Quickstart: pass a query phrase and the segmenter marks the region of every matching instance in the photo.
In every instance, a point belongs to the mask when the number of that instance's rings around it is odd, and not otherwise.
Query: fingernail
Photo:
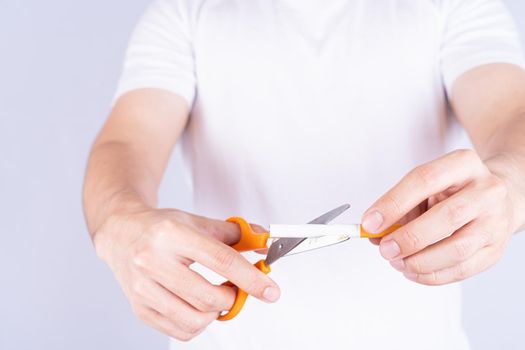
[[[405,272],[404,275],[407,278],[412,280],[416,279],[417,275],[417,273],[409,272]]]
[[[264,290],[263,295],[263,297],[266,301],[271,302],[275,302],[279,299],[280,295],[280,291],[278,288],[274,287],[268,287]]]
[[[405,268],[405,264],[403,259],[400,259],[396,260],[390,261],[391,266],[397,270],[399,271],[403,271]]]
[[[370,233],[378,233],[378,232],[382,225],[384,220],[382,214],[377,211],[373,211],[371,212],[366,214],[363,219],[362,224],[362,225],[365,230],[366,231]]]
[[[399,245],[393,240],[389,240],[387,241],[382,241],[380,244],[380,252],[382,256],[386,259],[392,259],[396,257],[401,253]]]

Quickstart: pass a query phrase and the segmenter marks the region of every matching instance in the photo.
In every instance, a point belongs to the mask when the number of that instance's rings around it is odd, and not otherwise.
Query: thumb
[[[194,229],[204,235],[212,237],[227,245],[232,246],[240,240],[241,231],[239,225],[236,223],[229,222],[225,220],[218,220],[192,214],[188,214],[191,218],[190,222]],[[268,231],[261,226],[254,224],[250,224],[253,231],[257,233],[264,233]]]
[[[239,241],[241,232],[238,224],[225,221],[221,221],[217,220],[217,229],[221,232],[219,232],[214,236],[218,239],[224,243],[228,245],[233,245]],[[256,224],[249,224],[254,232],[263,234],[268,231],[261,226]]]

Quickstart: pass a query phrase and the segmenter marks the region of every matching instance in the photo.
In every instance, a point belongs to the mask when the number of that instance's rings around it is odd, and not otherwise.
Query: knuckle
[[[400,247],[403,253],[405,254],[416,251],[420,248],[420,239],[410,230],[402,227],[401,229],[400,236],[399,241],[400,239]]]
[[[385,202],[388,208],[392,211],[393,211],[393,216],[398,216],[403,214],[403,210],[402,209],[401,204],[398,198],[391,194],[388,194],[385,198]]]
[[[205,312],[209,312],[216,311],[218,308],[218,298],[212,293],[206,293],[200,297],[197,302],[198,303],[197,308],[202,311]]]
[[[471,270],[470,265],[465,262],[462,262],[455,266],[454,280],[456,281],[460,281],[465,279],[469,277],[470,275]]]
[[[145,295],[146,291],[146,287],[144,282],[140,280],[137,280],[132,283],[131,289],[134,295],[141,296]]]
[[[170,320],[174,323],[179,323],[180,321],[180,314],[181,314],[178,306],[169,304],[170,305],[163,305],[162,310],[163,308],[162,313]]]
[[[220,269],[222,271],[227,271],[231,270],[236,258],[236,253],[233,249],[226,247],[221,247],[215,251],[212,257],[213,265]]]
[[[135,249],[132,255],[132,259],[131,261],[134,266],[140,269],[148,269],[151,263],[152,254],[151,253],[149,247],[142,245],[144,246],[140,246]]]
[[[187,320],[184,325],[184,328],[189,334],[194,335],[199,333],[202,329],[206,327],[207,324],[206,324],[205,320],[199,317],[195,317],[190,320]]]
[[[407,269],[408,270],[415,273],[421,273],[425,272],[423,271],[420,259],[422,259],[418,256],[416,255],[406,259],[405,258],[405,262]]]
[[[468,258],[470,257],[473,252],[473,245],[471,241],[467,239],[463,239],[456,241],[453,246],[454,248],[456,262],[462,262]]]
[[[431,164],[425,164],[414,168],[410,174],[416,184],[420,184],[421,186],[425,187],[435,182],[436,178],[436,167]]]
[[[186,333],[180,333],[173,335],[172,336],[176,339],[182,342],[188,342],[193,339],[195,335],[193,334],[188,333],[184,332]]]
[[[207,318],[204,316],[199,316],[194,319],[193,324],[195,332],[193,333],[199,333],[208,326],[209,322]]]
[[[482,231],[479,231],[478,235],[481,247],[484,247],[491,244],[493,241],[494,240],[493,235],[490,231],[484,230],[480,230]]]
[[[479,159],[479,155],[478,157],[477,153],[472,150],[468,149],[459,149],[453,152],[461,161],[474,162],[478,161]]]
[[[441,274],[438,273],[433,271],[433,272],[427,274],[425,279],[424,284],[431,286],[438,286],[444,284],[443,278],[442,278]]]
[[[444,215],[447,223],[454,226],[461,224],[464,220],[469,207],[467,203],[463,201],[457,200],[444,205],[443,210],[446,211]]]
[[[267,284],[263,282],[258,278],[260,276],[254,274],[254,276],[247,281],[246,287],[246,291],[250,294],[255,295],[262,298],[263,292]]]
[[[176,224],[171,220],[163,220],[156,223],[150,227],[150,231],[152,235],[153,240],[157,242],[163,242],[167,239],[172,237],[172,233],[177,229]]]

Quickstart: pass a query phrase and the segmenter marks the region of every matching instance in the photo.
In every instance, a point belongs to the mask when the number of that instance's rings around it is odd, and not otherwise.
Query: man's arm
[[[89,231],[94,239],[98,230],[109,215],[124,208],[118,208],[123,205],[130,208],[156,207],[157,201],[157,191],[169,157],[176,142],[185,127],[188,117],[188,105],[182,98],[165,91],[153,89],[145,89],[128,93],[119,99],[92,147],[85,180],[84,195],[84,209]]]
[[[414,169],[367,210],[363,218],[363,225],[371,232],[379,231],[399,221],[405,223],[400,229],[380,241],[380,252],[395,268],[404,273],[407,278],[423,284],[438,285],[462,280],[487,269],[499,260],[512,233],[524,228],[525,218],[525,71],[517,66],[506,64],[490,64],[470,70],[457,79],[454,85],[451,100],[454,111],[472,139],[477,152],[465,150],[456,151]]]
[[[128,93],[120,98],[93,146],[87,170],[84,191],[84,207],[87,224],[98,255],[110,266],[138,317],[151,326],[179,340],[189,340],[198,334],[224,310],[228,310],[233,303],[235,292],[231,287],[213,285],[189,267],[195,261],[221,275],[249,293],[262,300],[272,302],[279,298],[279,289],[272,280],[253,266],[229,245],[238,241],[239,233],[237,225],[220,220],[214,220],[186,213],[173,209],[156,209],[158,187],[171,152],[188,119],[188,107],[183,99],[172,93],[157,89],[143,89]]]
[[[468,133],[480,157],[491,171],[505,181],[509,191],[509,195],[513,203],[513,208],[511,228],[513,232],[524,229],[525,213],[525,70],[517,66],[508,64],[490,64],[472,70],[466,73],[458,79],[453,88],[452,99],[452,106],[458,118]]]

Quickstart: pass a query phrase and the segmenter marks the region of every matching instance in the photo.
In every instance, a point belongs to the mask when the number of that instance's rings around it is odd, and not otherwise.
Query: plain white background
[[[136,321],[109,269],[96,258],[86,231],[81,212],[80,197],[82,178],[89,146],[109,111],[109,104],[115,87],[128,37],[138,17],[149,2],[145,0],[83,1],[50,0],[46,1],[28,0],[12,1],[0,0],[0,331],[0,349],[128,349],[166,349],[168,339]],[[514,237],[503,260],[491,270],[464,283],[464,322],[474,349],[521,349],[525,311],[525,238],[523,234]],[[179,161],[177,155],[171,164],[161,192],[162,205],[189,209],[189,193],[177,171]],[[524,37],[525,33],[525,3],[521,0],[507,0]]]

